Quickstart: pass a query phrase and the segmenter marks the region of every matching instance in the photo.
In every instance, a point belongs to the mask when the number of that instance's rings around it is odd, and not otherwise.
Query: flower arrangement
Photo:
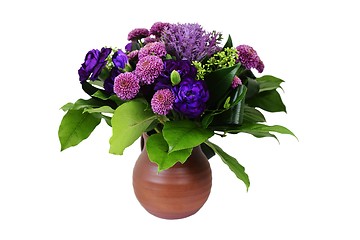
[[[276,138],[275,133],[295,135],[285,127],[277,125],[269,126],[264,124],[265,120],[262,110],[269,112],[287,111],[277,90],[284,80],[268,75],[257,77],[252,73],[254,69],[259,73],[263,72],[264,64],[254,49],[247,45],[233,46],[231,37],[222,45],[222,33],[215,31],[207,32],[198,24],[175,24],[156,22],[150,29],[138,28],[131,31],[128,35],[128,44],[123,49],[104,47],[100,50],[94,49],[88,52],[78,72],[82,88],[91,98],[87,99],[80,99],[73,103],[68,103],[61,108],[66,112],[61,122],[58,132],[62,150],[78,144],[89,136],[103,118],[112,129],[112,135],[110,139],[110,153],[120,155],[144,133],[149,133],[146,149],[150,160],[158,165],[158,172],[172,167],[177,162],[184,163],[190,155],[194,147],[199,146],[208,158],[218,154],[222,160],[248,188],[250,184],[249,178],[244,169],[235,159],[209,140],[213,135],[225,136],[229,134],[247,133],[259,138],[266,137]]]

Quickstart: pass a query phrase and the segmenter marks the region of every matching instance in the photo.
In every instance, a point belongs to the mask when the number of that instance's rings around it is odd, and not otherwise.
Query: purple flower
[[[234,79],[233,79],[231,87],[234,89],[240,85],[242,85],[242,81],[241,80],[238,76],[234,76]]]
[[[206,86],[204,81],[200,80],[195,80],[191,78],[184,78],[180,83],[180,84],[173,87],[172,90],[175,96],[174,109],[189,118],[196,118],[200,116],[204,111],[206,107],[206,103],[209,98],[209,93]]]
[[[105,79],[104,83],[104,87],[105,91],[111,94],[114,93],[114,79],[122,72],[117,68],[112,68],[109,75],[107,79]]]
[[[110,53],[111,52],[111,48],[102,48],[101,51],[100,51],[96,49],[91,50],[86,54],[84,62],[78,71],[79,77],[79,79],[81,83],[85,81],[90,78],[92,80],[96,80],[99,75],[100,75],[101,71],[106,64],[106,59]]]
[[[98,61],[96,65],[93,70],[93,74],[91,75],[90,80],[96,80],[100,74],[103,68],[106,64],[107,63],[106,59],[111,52],[112,51],[111,48],[102,48],[99,56]]]
[[[236,47],[239,57],[238,62],[239,62],[247,69],[255,68],[259,73],[263,72],[264,68],[264,64],[263,63],[259,57],[257,53],[251,46],[245,45],[240,45]]]
[[[161,115],[167,115],[173,108],[173,104],[175,100],[175,97],[171,90],[167,89],[161,89],[161,90],[156,91],[151,100],[151,105],[153,112],[158,114]]]
[[[218,45],[220,41],[221,34],[214,32],[208,33],[198,24],[169,24],[169,26],[165,27],[161,34],[161,39],[165,44],[167,52],[175,56],[178,60],[200,61],[207,56],[210,56],[221,49]]]
[[[195,79],[197,73],[197,69],[192,65],[190,61],[186,60],[178,60],[180,61],[172,60],[165,60],[164,63],[164,69],[162,73],[161,73],[155,86],[155,90],[167,88],[171,88],[172,85],[170,80],[170,76],[173,70],[175,70],[179,73],[181,78],[183,79],[188,77],[189,78]]]
[[[151,55],[149,56],[143,57],[143,58],[139,60],[136,66],[135,73],[139,79],[141,84],[152,84],[155,80],[160,74],[163,69],[163,62],[160,57]]]
[[[115,93],[120,99],[125,100],[130,100],[132,99],[138,94],[140,87],[139,81],[137,77],[133,73],[129,72],[119,74],[115,79],[114,82],[114,91]]]
[[[128,56],[129,61],[135,60],[138,56],[138,54],[139,50],[133,50],[135,51],[130,51],[132,52],[128,53],[127,57]]]
[[[132,44],[134,43],[130,42],[127,44],[126,43],[125,49],[127,52],[131,52],[132,50]]]
[[[160,37],[163,30],[170,25],[169,23],[157,22],[155,23],[154,23],[150,29],[150,34],[151,34],[157,37]]]
[[[155,42],[159,41],[156,39],[151,37],[148,37],[144,38],[144,44],[146,44]]]
[[[138,58],[140,59],[146,56],[150,55],[154,55],[160,57],[162,57],[166,55],[166,52],[164,43],[160,42],[152,42],[154,43],[149,43],[139,50]]]
[[[128,40],[138,40],[149,36],[149,31],[145,28],[136,28],[129,32],[128,36]]]
[[[117,50],[119,51],[115,52],[112,58],[112,60],[116,68],[119,68],[124,69],[126,64],[128,63],[128,58],[126,54],[121,50]]]

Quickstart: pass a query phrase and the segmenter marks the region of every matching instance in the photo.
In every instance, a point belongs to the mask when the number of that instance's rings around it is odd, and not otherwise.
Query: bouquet
[[[275,133],[295,135],[288,129],[280,125],[267,126],[263,112],[286,112],[286,108],[277,90],[283,81],[279,78],[268,75],[256,77],[253,72],[263,73],[264,64],[254,49],[246,44],[234,47],[230,35],[224,45],[222,33],[216,31],[208,32],[198,24],[175,24],[156,22],[150,29],[138,28],[131,31],[128,35],[128,42],[124,49],[106,47],[91,50],[86,54],[85,59],[78,71],[80,84],[85,92],[89,95],[89,99],[80,99],[73,103],[68,103],[61,108],[66,112],[61,122],[58,133],[62,151],[78,144],[89,136],[102,119],[112,128],[112,135],[110,139],[110,153],[122,155],[125,149],[132,144],[144,134],[148,135],[146,150],[151,161],[157,164],[159,172],[170,168],[178,162],[183,163],[188,159],[194,147],[200,146],[208,159],[217,154],[222,160],[248,188],[251,184],[243,166],[235,159],[209,140],[214,134],[224,137],[230,134],[247,133],[259,138],[266,137],[276,138]]]

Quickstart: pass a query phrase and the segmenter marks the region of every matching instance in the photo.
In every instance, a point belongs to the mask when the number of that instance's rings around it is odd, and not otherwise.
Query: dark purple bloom
[[[111,52],[112,51],[111,48],[102,48],[100,53],[98,61],[93,71],[93,73],[90,78],[90,80],[96,80],[100,74],[103,68],[106,64],[107,63],[106,59]]]
[[[173,87],[172,90],[175,96],[174,109],[189,118],[196,118],[200,116],[204,111],[206,107],[206,103],[209,98],[209,93],[206,86],[205,82],[201,80],[195,80],[191,78],[184,78],[180,83],[180,84]]]
[[[128,36],[128,40],[138,40],[149,36],[149,31],[145,28],[138,28],[134,29],[130,32],[129,32]]]
[[[200,61],[207,56],[211,56],[212,55],[221,49],[218,45],[221,39],[221,34],[216,32],[207,32],[198,24],[169,24],[169,26],[165,27],[161,34],[161,39],[165,44],[167,52],[175,56],[178,60]]]
[[[150,29],[150,34],[151,34],[157,37],[160,37],[163,30],[170,25],[169,23],[157,22],[153,24],[153,25]]]
[[[124,69],[126,64],[128,63],[128,58],[126,54],[121,50],[117,50],[119,51],[115,52],[112,58],[113,64],[114,62],[115,67]]]
[[[131,42],[129,43],[125,46],[125,50],[128,52],[131,52],[132,50],[132,44],[134,43]]]
[[[155,90],[157,90],[167,88],[171,88],[171,85],[170,76],[173,70],[176,70],[180,75],[181,79],[188,78],[186,77],[190,78],[195,79],[197,73],[197,69],[192,65],[190,61],[186,60],[178,60],[180,61],[172,60],[165,60],[164,63],[164,71],[161,73],[155,86]]]
[[[92,49],[94,50],[91,50],[86,54],[84,62],[81,66],[82,67],[78,70],[79,78],[79,79],[81,83],[85,81],[89,78],[95,67],[98,61],[100,53],[100,51],[96,49]]]
[[[260,74],[264,69],[264,65],[257,53],[251,46],[245,45],[240,45],[236,47],[239,57],[238,62],[239,62],[247,69],[255,68]]]
[[[121,72],[118,68],[112,68],[110,72],[110,75],[108,77],[104,82],[104,87],[105,91],[111,94],[115,92],[113,92],[114,80]]]

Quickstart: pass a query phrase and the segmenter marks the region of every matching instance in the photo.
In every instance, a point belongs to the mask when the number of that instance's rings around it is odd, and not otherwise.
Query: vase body
[[[157,165],[149,160],[146,148],[144,147],[134,167],[133,176],[133,185],[135,194],[138,200],[145,209],[150,213],[160,218],[169,219],[178,219],[190,216],[197,212],[204,204],[207,200],[211,190],[212,182],[212,178],[211,169],[208,160],[199,147],[194,148],[191,155],[184,164],[177,163],[171,168],[158,173]],[[145,146],[146,144],[146,135],[145,138]]]

